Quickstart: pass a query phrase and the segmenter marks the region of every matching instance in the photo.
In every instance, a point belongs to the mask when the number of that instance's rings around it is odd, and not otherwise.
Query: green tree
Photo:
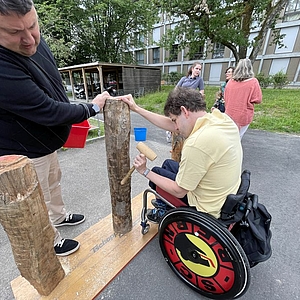
[[[59,62],[59,65],[86,63],[94,61],[98,61],[116,63],[131,63],[135,60],[130,53],[131,48],[144,47],[143,37],[151,30],[153,25],[158,19],[158,9],[151,1],[143,0],[136,1],[128,0],[51,0],[49,1],[35,1],[40,18],[41,28],[42,32]]]
[[[57,63],[60,67],[65,66],[76,59],[77,54],[74,50],[74,31],[77,25],[84,16],[84,11],[79,7],[80,1],[76,0],[61,0],[55,1],[51,0],[45,1],[35,0],[35,4],[39,17],[40,28],[42,35],[50,46],[50,48],[56,59]]]
[[[276,1],[270,0],[202,0],[202,2],[191,0],[184,1],[178,0],[156,0],[155,3],[161,7],[162,11],[166,13],[167,18],[174,22],[179,19],[176,28],[169,30],[160,43],[170,49],[174,43],[179,43],[180,49],[190,47],[190,55],[194,54],[199,48],[199,44],[203,45],[209,38],[212,43],[220,43],[231,50],[236,60],[246,57],[248,48],[252,48],[249,58],[254,61],[265,39],[268,29],[272,28],[273,42],[281,45],[282,37],[277,29],[275,31],[275,25],[280,16],[280,13],[287,4],[289,0],[280,0]],[[258,35],[250,42],[249,37],[252,30],[258,30]]]

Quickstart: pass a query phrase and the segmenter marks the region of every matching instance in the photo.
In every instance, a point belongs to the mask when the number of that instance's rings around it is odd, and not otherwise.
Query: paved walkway
[[[266,205],[273,217],[272,226],[273,237],[272,242],[273,254],[270,260],[257,266],[251,270],[251,284],[247,293],[239,299],[250,300],[289,300],[300,299],[300,266],[299,253],[300,219],[298,209],[298,205],[300,197],[299,185],[300,179],[300,138],[296,136],[248,130],[243,139],[244,159],[244,167],[252,171],[250,191],[259,195],[259,200]],[[62,227],[60,231],[64,237],[74,238],[104,217],[111,213],[109,189],[106,166],[105,141],[103,139],[87,144],[84,149],[70,149],[66,151],[59,151],[59,157],[63,173],[62,185],[64,198],[67,206],[72,212],[79,212],[86,214],[86,222],[74,227]],[[131,261],[128,265],[102,292],[96,299],[127,300],[135,300],[140,298],[145,300],[160,299],[185,300],[206,299],[186,286],[178,279],[165,262],[160,251],[157,237]],[[4,231],[1,226],[0,231],[0,264],[1,272],[0,279],[1,300],[10,300],[14,298],[9,283],[20,274],[14,262],[9,242]],[[155,128],[139,117],[134,114],[131,121],[133,126],[144,126],[148,127],[147,145],[158,153],[158,158],[152,162],[148,166],[160,165],[165,158],[170,157],[170,144],[166,143],[164,131]],[[148,187],[147,180],[135,172],[132,177],[132,198]],[[131,135],[131,153],[132,159],[137,153],[135,147],[136,143]]]

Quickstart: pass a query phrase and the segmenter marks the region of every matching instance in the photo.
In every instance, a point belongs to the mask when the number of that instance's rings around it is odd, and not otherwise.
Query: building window
[[[203,46],[199,46],[198,50],[193,54],[195,55],[190,56],[190,60],[200,60],[204,58],[204,46],[202,45]]]
[[[220,43],[216,43],[215,42],[214,47],[212,58],[223,58],[224,56],[225,46]]]
[[[153,51],[153,63],[159,63],[160,61],[160,48],[154,48]]]
[[[138,41],[143,44],[145,43],[145,39],[144,35],[139,33],[138,36]]]
[[[173,45],[171,50],[170,51],[169,62],[174,62],[178,61],[178,45]]]
[[[136,60],[137,64],[144,64],[144,51],[137,51],[136,54]]]
[[[154,28],[153,31],[153,38],[152,36],[153,40],[153,44],[158,43],[160,40],[160,28],[158,27],[159,28]]]
[[[283,35],[282,41],[283,47],[282,46],[277,44],[274,52],[275,54],[282,53],[288,53],[288,52],[292,53],[295,47],[296,43],[296,41],[299,29],[299,26],[295,26],[291,27],[283,28],[280,30],[280,35]]]
[[[300,0],[290,0],[287,5],[285,10],[284,21],[290,21],[299,20],[300,18]]]
[[[145,43],[145,39],[144,35],[143,35],[139,33],[134,33],[132,38],[131,45],[135,47],[136,48],[141,48],[143,47]]]
[[[169,73],[168,71],[169,74],[173,72],[177,72],[178,70],[177,71],[177,66],[169,66]]]

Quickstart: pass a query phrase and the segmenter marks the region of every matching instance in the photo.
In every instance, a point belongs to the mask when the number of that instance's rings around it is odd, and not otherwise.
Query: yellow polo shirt
[[[182,151],[182,157],[179,167],[179,171],[176,177],[176,181],[179,186],[189,191],[187,195],[190,206],[195,206],[197,210],[208,213],[217,218],[220,218],[220,211],[225,201],[228,194],[236,193],[240,184],[240,179],[242,167],[242,159],[243,157],[239,131],[235,123],[225,114],[216,109],[212,113],[208,113],[197,120],[192,132],[189,137],[185,140]]]

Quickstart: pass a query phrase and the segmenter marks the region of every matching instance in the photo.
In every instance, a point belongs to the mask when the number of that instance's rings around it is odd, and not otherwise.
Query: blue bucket
[[[146,139],[147,132],[147,128],[134,128],[135,140],[136,141],[145,141]]]

